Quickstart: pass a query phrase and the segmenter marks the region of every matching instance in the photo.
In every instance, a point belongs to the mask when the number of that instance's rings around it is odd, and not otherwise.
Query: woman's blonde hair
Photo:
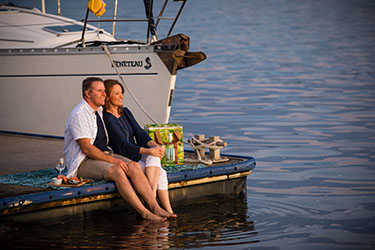
[[[122,84],[116,80],[113,79],[109,79],[104,81],[106,96],[106,98],[104,106],[104,110],[107,111],[108,111],[109,107],[109,97],[113,87],[116,85],[118,85],[120,86],[122,90],[122,94],[124,94],[124,88]],[[118,107],[118,112],[121,116],[123,113],[123,107],[121,106],[122,107]]]

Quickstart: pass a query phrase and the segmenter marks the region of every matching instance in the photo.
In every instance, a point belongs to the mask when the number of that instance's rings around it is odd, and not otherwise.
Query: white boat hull
[[[109,58],[101,48],[71,48],[67,49],[11,50],[7,52],[3,50],[0,54],[0,94],[2,119],[0,121],[0,131],[62,137],[64,133],[64,121],[74,107],[82,98],[82,80],[90,76],[96,76],[105,79],[115,79],[120,80]],[[111,50],[111,55],[121,75],[131,90],[149,113],[158,123],[168,122],[170,111],[170,96],[175,85],[176,76],[171,74],[157,54],[153,50],[153,46],[140,46],[118,47]],[[154,122],[142,112],[128,92],[125,92],[124,104],[132,110],[138,120],[142,125]]]

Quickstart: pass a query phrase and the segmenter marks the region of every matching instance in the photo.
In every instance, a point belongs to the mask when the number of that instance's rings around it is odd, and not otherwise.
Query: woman
[[[106,101],[105,101],[103,118],[108,132],[109,140],[109,146],[113,149],[114,153],[119,154],[139,163],[144,171],[156,198],[157,194],[162,206],[170,213],[174,214],[170,204],[168,189],[168,182],[166,172],[161,166],[161,159],[164,153],[164,149],[152,140],[148,134],[141,128],[130,111],[130,110],[123,106],[123,100],[124,88],[118,81],[110,79],[104,81],[106,92]]]

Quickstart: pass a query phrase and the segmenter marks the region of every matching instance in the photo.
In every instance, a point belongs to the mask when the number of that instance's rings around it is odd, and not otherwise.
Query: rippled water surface
[[[101,214],[98,219],[40,228],[29,235],[9,235],[9,246],[92,248],[118,249],[127,248],[165,249],[170,248],[245,249],[373,249],[375,245],[375,120],[375,2],[366,0],[262,1],[189,0],[174,32],[190,35],[192,51],[203,50],[209,58],[203,63],[179,72],[170,120],[183,125],[185,138],[195,134],[218,135],[230,145],[222,151],[228,153],[252,156],[258,161],[254,172],[247,180],[247,196],[236,200],[226,200],[195,206],[176,208],[180,219],[162,225],[148,222],[141,222],[125,214],[115,215]],[[122,36],[144,36],[144,32],[118,28]],[[132,0],[129,8],[142,5]],[[70,12],[77,15],[76,7]]]

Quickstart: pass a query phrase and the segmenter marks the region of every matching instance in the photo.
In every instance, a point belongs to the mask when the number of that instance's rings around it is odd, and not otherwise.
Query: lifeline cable
[[[128,92],[129,92],[133,99],[136,103],[147,116],[156,124],[158,124],[157,123],[156,119],[153,118],[142,105],[138,100],[136,97],[125,82],[117,68],[106,45],[102,45],[102,46],[105,50],[107,55],[111,62],[111,63],[120,79],[122,83],[126,88]]]

